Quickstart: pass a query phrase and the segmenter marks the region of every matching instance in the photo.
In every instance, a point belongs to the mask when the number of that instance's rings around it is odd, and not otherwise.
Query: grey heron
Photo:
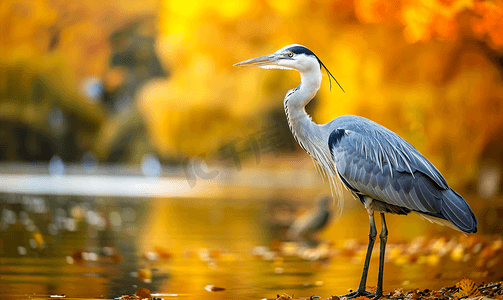
[[[293,135],[302,148],[306,151],[321,168],[332,183],[342,183],[364,206],[368,213],[370,224],[369,240],[361,279],[358,287],[355,291],[343,296],[347,298],[362,296],[378,298],[383,295],[383,270],[385,250],[388,232],[385,220],[385,213],[405,215],[413,211],[426,219],[468,233],[477,232],[477,219],[467,203],[458,193],[451,189],[439,171],[414,147],[398,135],[383,126],[363,117],[352,115],[339,116],[327,124],[320,125],[313,122],[304,107],[313,99],[320,87],[322,79],[322,68],[340,85],[320,59],[309,48],[295,44],[286,46],[272,54],[248,60],[235,64],[235,66],[256,66],[261,68],[295,70],[300,73],[301,79],[299,86],[288,91],[283,102],[287,120]],[[366,292],[366,283],[371,254],[377,234],[374,218],[374,212],[379,212],[381,216],[380,251],[377,285],[374,295]]]

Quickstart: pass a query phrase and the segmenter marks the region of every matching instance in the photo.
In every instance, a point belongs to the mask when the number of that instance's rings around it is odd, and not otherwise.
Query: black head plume
[[[302,54],[311,55],[315,57],[318,61],[320,64],[320,68],[323,67],[326,71],[329,78],[330,88],[331,91],[331,79],[332,77],[339,86],[343,92],[345,92],[341,85],[338,82],[332,74],[328,69],[321,61],[311,50],[306,47],[299,45],[294,45],[293,47],[289,47],[288,50],[296,54]]]
[[[325,65],[321,62],[322,61],[318,59],[319,62],[322,67],[326,70],[329,80],[330,86],[330,91],[331,89],[331,77],[332,77],[344,93],[345,93],[344,89],[342,87],[335,78]]]

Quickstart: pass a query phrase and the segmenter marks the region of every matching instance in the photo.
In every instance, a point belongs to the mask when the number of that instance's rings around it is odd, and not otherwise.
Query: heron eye
[[[289,57],[293,57],[294,54],[291,52],[289,52],[288,55]]]

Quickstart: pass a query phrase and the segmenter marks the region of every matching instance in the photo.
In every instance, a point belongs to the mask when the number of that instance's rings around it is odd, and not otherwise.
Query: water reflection
[[[364,210],[346,211],[343,217],[337,216],[321,234],[319,243],[313,248],[303,247],[288,241],[287,230],[294,220],[295,213],[315,205],[314,201],[304,203],[279,199],[261,200],[198,199],[194,198],[171,199],[118,198],[5,194],[0,196],[0,298],[17,298],[29,293],[35,298],[53,294],[64,294],[70,297],[98,297],[113,298],[128,294],[133,295],[138,288],[146,288],[154,293],[177,294],[175,298],[202,297],[213,299],[231,298],[252,299],[275,298],[276,294],[293,294],[297,297],[321,296],[325,298],[334,294],[342,294],[355,287],[359,280],[366,242],[367,224],[357,225],[366,218]],[[389,223],[395,230],[395,234],[390,240],[384,283],[386,291],[396,287],[411,288],[438,288],[453,284],[466,275],[479,282],[499,280],[503,274],[501,257],[503,242],[500,237],[487,238],[481,235],[461,236],[454,232],[411,217],[404,218],[392,217]],[[375,285],[377,261],[372,260],[368,285]],[[223,292],[209,292],[204,289],[209,285],[226,288]]]

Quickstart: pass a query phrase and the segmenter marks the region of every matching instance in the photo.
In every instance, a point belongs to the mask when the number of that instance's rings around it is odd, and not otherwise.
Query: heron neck
[[[337,172],[329,147],[328,142],[330,131],[326,126],[315,124],[305,110],[305,106],[313,99],[320,87],[321,83],[321,73],[320,69],[314,70],[312,68],[310,73],[301,72],[301,82],[298,87],[288,92],[284,101],[284,106],[288,123],[294,137],[299,144],[313,159],[318,171],[327,178],[331,185],[332,190],[340,199],[341,195],[341,190],[336,180],[337,176]]]
[[[321,81],[322,77],[320,70],[311,71],[311,70],[306,72],[300,72],[301,77],[301,81],[300,85],[296,88],[296,92],[292,95],[292,99],[289,102],[292,107],[305,109],[304,108],[315,96],[321,85]]]
[[[313,99],[320,87],[321,83],[321,73],[318,69],[318,72],[311,72],[308,74],[301,72],[301,82],[298,87],[288,92],[284,101],[284,106],[289,126],[295,138],[304,150],[314,157],[311,140],[323,138],[318,124],[314,123],[305,110],[305,106]]]

